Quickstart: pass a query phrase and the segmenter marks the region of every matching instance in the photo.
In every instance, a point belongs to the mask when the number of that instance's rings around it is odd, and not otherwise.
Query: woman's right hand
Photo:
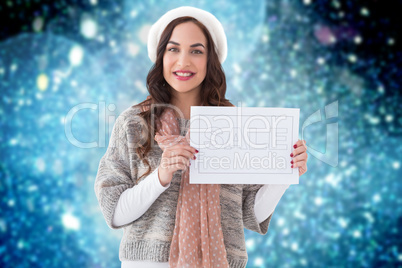
[[[195,155],[199,151],[188,145],[181,144],[177,144],[167,148],[163,151],[161,160],[158,171],[158,174],[161,185],[165,187],[167,185],[172,181],[173,173],[179,170],[185,170],[190,164],[190,159],[196,159]]]

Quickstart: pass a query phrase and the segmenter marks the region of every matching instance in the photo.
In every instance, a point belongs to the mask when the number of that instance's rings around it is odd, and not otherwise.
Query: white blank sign
[[[299,184],[299,174],[297,168],[291,168],[291,159],[290,154],[294,150],[293,145],[298,141],[299,117],[299,109],[293,108],[230,107],[191,106],[190,131],[190,145],[199,150],[196,160],[192,160],[190,168],[190,183],[201,184]]]

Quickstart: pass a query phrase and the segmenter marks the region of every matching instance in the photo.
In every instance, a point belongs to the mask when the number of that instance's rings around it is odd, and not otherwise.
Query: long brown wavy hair
[[[143,118],[147,128],[142,130],[142,134],[147,133],[146,139],[137,146],[136,151],[141,160],[148,166],[148,170],[138,180],[151,173],[151,167],[146,157],[150,151],[153,143],[154,138],[152,135],[160,124],[160,118],[167,106],[156,104],[170,104],[172,95],[171,93],[173,89],[165,80],[163,74],[163,57],[169,40],[175,27],[180,24],[190,21],[196,24],[203,32],[207,40],[207,67],[206,76],[201,85],[201,100],[202,106],[234,106],[225,98],[226,90],[226,79],[225,74],[215,50],[215,45],[209,32],[205,26],[193,17],[186,16],[175,19],[168,24],[162,34],[157,49],[157,55],[155,63],[151,68],[147,77],[147,88],[150,95],[142,102],[134,106],[140,107],[142,111],[138,114]]]

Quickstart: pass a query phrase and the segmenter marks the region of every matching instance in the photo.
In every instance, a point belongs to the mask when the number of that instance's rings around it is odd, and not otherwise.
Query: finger
[[[178,145],[174,145],[167,148],[166,149],[165,151],[174,151],[180,149],[188,150],[189,151],[193,153],[193,154],[198,153],[198,150],[195,148],[189,145],[183,144],[176,144]]]
[[[306,161],[299,161],[295,163],[292,163],[294,164],[290,167],[292,168],[305,167],[306,165]]]
[[[306,173],[307,171],[307,165],[304,165],[298,168],[299,170],[299,176],[300,176]]]
[[[167,167],[168,171],[172,173],[178,170],[185,170],[189,167],[187,165],[178,163],[174,163],[176,164],[173,164]]]
[[[174,150],[178,149],[178,148],[187,150],[193,153],[194,154],[198,153],[198,150],[195,148],[189,145],[185,144],[179,144],[169,147],[169,149],[173,149]]]
[[[170,164],[167,168],[169,169],[174,168],[180,168],[184,167],[187,168],[190,164],[191,163],[186,164],[188,163],[176,162],[178,163],[174,163]]]
[[[195,159],[195,151],[194,153],[187,148],[181,147],[177,147],[173,148],[173,145],[171,148],[167,149],[163,152],[162,157],[168,158],[173,157],[179,156],[183,156],[188,158]]]
[[[171,164],[179,163],[180,164],[185,164],[187,167],[190,163],[190,159],[186,157],[181,156],[177,156],[177,157],[170,158],[171,162],[172,160]]]
[[[292,151],[291,156],[292,157],[294,157],[305,152],[306,151],[306,147],[305,146],[302,146],[298,147]]]
[[[307,153],[305,152],[303,153],[298,155],[292,159],[291,163],[295,163],[299,161],[306,161],[308,157]]]
[[[306,143],[305,140],[298,140],[293,146],[293,148],[297,149],[295,148],[299,147],[304,146],[306,147]]]
[[[179,169],[184,169],[190,165],[190,163],[187,164],[182,162],[176,162],[172,163],[166,162],[165,163],[161,163],[160,166],[162,169],[166,170],[170,173],[171,172],[173,172]]]
[[[190,164],[190,160],[186,157],[182,156],[174,156],[176,157],[167,158],[163,158],[161,164],[163,168],[166,168],[171,165],[178,164],[176,163],[188,165]]]

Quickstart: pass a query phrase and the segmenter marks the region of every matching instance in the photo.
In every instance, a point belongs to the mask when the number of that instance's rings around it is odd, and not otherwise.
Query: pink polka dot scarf
[[[221,226],[220,193],[220,184],[189,184],[189,169],[183,170],[177,206],[174,232],[171,244],[169,260],[169,267],[198,267],[202,268],[217,267],[229,267],[226,256],[226,253]],[[170,146],[177,144],[189,144],[189,130],[186,136],[180,136],[180,128],[173,110],[169,108],[165,110],[161,117],[161,124],[155,136],[155,139],[162,150]]]

